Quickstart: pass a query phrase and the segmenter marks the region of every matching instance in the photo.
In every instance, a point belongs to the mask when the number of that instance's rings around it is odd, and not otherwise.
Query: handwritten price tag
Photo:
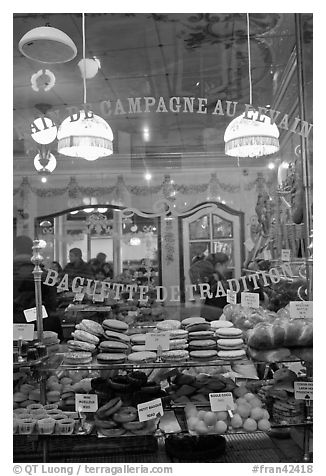
[[[313,382],[294,382],[294,385],[295,399],[300,400],[313,400]]]
[[[159,346],[160,348],[161,346],[161,350],[169,350],[170,344],[169,333],[167,332],[163,332],[161,333],[147,333],[145,339],[145,349],[148,350],[157,350]]]
[[[85,294],[83,293],[76,293],[75,296],[74,301],[78,302],[82,302],[84,298]]]
[[[242,292],[241,295],[241,305],[244,307],[259,308],[259,294],[257,293]]]
[[[75,394],[75,411],[84,412],[84,413],[91,412],[96,412],[98,409],[98,396],[95,394],[87,395],[89,394]]]
[[[290,317],[293,319],[301,318],[305,318],[312,319],[313,317],[313,302],[311,301],[291,301],[290,304]]]
[[[286,261],[289,262],[290,260],[291,254],[291,250],[289,249],[282,249],[281,252],[281,259],[282,261]]]
[[[211,411],[215,412],[217,411],[221,411],[234,410],[234,402],[233,397],[231,392],[226,392],[222,393],[210,393],[209,396],[211,408]]]
[[[27,341],[33,341],[34,339],[34,324],[13,324],[13,340],[17,340],[21,339]]]
[[[235,304],[237,303],[237,293],[231,290],[227,290],[227,294],[226,299],[228,303]]]
[[[143,403],[137,405],[138,416],[140,422],[151,420],[163,415],[164,413],[162,404],[162,400],[159,398],[157,399]]]
[[[32,322],[37,320],[36,307],[32,308],[30,308],[23,311],[27,322]],[[42,309],[42,315],[43,319],[48,317],[47,312],[43,304]]]

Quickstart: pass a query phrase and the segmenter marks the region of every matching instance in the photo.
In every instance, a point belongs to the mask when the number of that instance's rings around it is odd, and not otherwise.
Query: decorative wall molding
[[[170,175],[166,174],[161,184],[152,186],[139,186],[126,184],[122,175],[118,176],[116,183],[110,186],[84,186],[79,184],[75,177],[70,177],[68,184],[64,187],[39,188],[32,186],[27,177],[24,177],[20,186],[14,189],[14,195],[30,193],[40,198],[49,198],[67,195],[73,206],[82,205],[82,197],[105,197],[112,196],[115,200],[123,199],[126,192],[134,196],[148,196],[162,193],[163,197],[169,200],[173,200],[176,194],[187,195],[207,192],[209,199],[217,198],[219,191],[225,191],[233,194],[241,192],[241,184],[226,183],[219,180],[216,173],[212,173],[208,183],[192,184],[178,184],[171,180]],[[274,177],[267,178],[260,173],[258,173],[256,178],[250,182],[244,183],[244,190],[249,191],[262,186],[269,188],[274,181]]]

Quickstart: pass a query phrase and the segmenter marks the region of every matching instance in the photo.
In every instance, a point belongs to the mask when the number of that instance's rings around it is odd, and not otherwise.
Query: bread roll
[[[257,324],[252,330],[248,331],[248,345],[255,349],[272,349],[282,347],[311,347],[313,343],[313,328],[312,321],[308,319],[296,319],[290,320],[280,319],[276,319],[273,323],[266,322]]]

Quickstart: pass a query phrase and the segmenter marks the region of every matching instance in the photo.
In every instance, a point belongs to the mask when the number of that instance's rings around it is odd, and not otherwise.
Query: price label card
[[[291,254],[291,250],[289,249],[282,249],[281,252],[281,259],[282,261],[286,261],[289,262],[290,260]]]
[[[234,410],[234,402],[233,397],[231,392],[226,392],[222,393],[210,393],[209,396],[211,408],[211,411],[215,412],[217,411],[221,411]]]
[[[85,294],[83,293],[76,293],[75,296],[74,301],[81,302],[83,301]]]
[[[13,324],[13,340],[17,340],[21,339],[27,341],[33,341],[34,339],[34,324]]]
[[[295,399],[300,400],[313,400],[313,382],[294,382],[294,387]]]
[[[138,416],[140,422],[151,420],[163,415],[164,414],[163,410],[162,401],[159,397],[158,399],[143,403],[137,405]]]
[[[32,322],[37,320],[36,309],[36,307],[28,309],[27,309],[23,311],[27,322]],[[43,304],[42,309],[42,315],[43,319],[48,317],[47,312]]]
[[[290,317],[291,319],[304,318],[312,319],[313,317],[313,301],[291,301],[290,304]]]
[[[242,292],[241,295],[241,305],[244,307],[259,308],[259,294],[257,293]]]
[[[162,351],[169,350],[170,344],[169,333],[167,332],[163,332],[161,333],[148,333],[146,334],[145,343],[145,349],[150,351],[151,350],[157,350],[160,346]]]
[[[263,252],[263,256],[264,260],[271,260],[272,258],[271,251],[266,249]]]
[[[254,247],[254,243],[252,239],[250,238],[248,238],[244,243],[244,244],[246,248],[250,253]]]
[[[102,294],[94,294],[93,299],[94,302],[104,302],[104,295]]]
[[[75,411],[84,412],[84,413],[91,412],[96,412],[98,409],[98,396],[95,394],[75,394]]]
[[[227,290],[227,294],[226,299],[228,303],[235,304],[237,303],[237,293],[231,290]]]

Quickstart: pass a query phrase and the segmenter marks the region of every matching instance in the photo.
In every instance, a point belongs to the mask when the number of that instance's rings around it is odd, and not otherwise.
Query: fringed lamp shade
[[[110,156],[113,152],[113,134],[111,128],[104,119],[94,114],[89,112],[85,116],[85,111],[81,110],[78,118],[76,114],[68,117],[62,122],[57,134],[58,142],[58,152],[64,155],[72,157],[83,158],[89,161],[93,161],[101,157]]]
[[[233,119],[226,129],[224,134],[225,148],[226,155],[234,157],[259,157],[273,154],[279,150],[279,132],[276,123],[272,124],[269,117],[261,114],[259,117],[259,121],[257,120],[258,112],[250,111],[248,114],[252,119],[245,118],[245,113]]]

